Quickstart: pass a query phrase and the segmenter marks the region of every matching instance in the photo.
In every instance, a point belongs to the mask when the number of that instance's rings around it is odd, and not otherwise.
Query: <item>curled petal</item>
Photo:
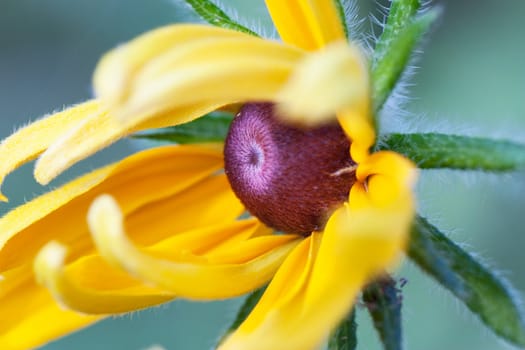
[[[254,59],[258,57],[264,57],[268,65],[276,63],[294,62],[301,58],[303,54],[301,50],[288,46],[282,45],[276,42],[247,36],[243,38],[223,38],[219,40],[213,37],[199,40],[191,40],[181,46],[176,46],[164,52],[159,56],[152,60],[146,63],[134,78],[135,85],[139,86],[153,82],[158,79],[177,70],[195,66],[196,64],[205,66],[210,64],[210,53],[213,53],[213,62],[220,62],[229,60],[237,56],[241,56]]]
[[[297,238],[293,236],[275,236],[275,242],[269,245],[267,241],[260,245],[261,249],[252,249],[254,255],[246,257],[248,261],[222,261],[215,256],[215,260],[211,257],[206,261],[198,262],[190,260],[172,260],[160,259],[139,249],[128,240],[124,231],[121,211],[113,199],[109,196],[101,196],[93,203],[88,216],[88,221],[96,244],[101,254],[109,261],[123,268],[139,278],[180,296],[195,299],[212,299],[237,296],[259,287],[269,280],[290,250],[297,244]],[[233,255],[226,254],[222,258]]]
[[[369,88],[368,69],[366,61],[360,50],[355,46],[351,46],[344,42],[338,42],[326,47],[321,51],[308,55],[295,69],[290,79],[279,94],[278,98],[282,115],[292,122],[309,125],[316,125],[328,122],[335,118],[335,113],[346,109],[359,114],[368,119]]]
[[[53,241],[44,246],[37,256],[34,263],[35,273],[37,280],[48,288],[54,298],[67,308],[77,311],[89,314],[110,314],[121,313],[135,310],[158,304],[173,299],[173,295],[150,289],[144,287],[140,288],[132,289],[128,287],[122,290],[99,290],[86,288],[76,283],[66,272],[65,262],[66,254],[66,248],[58,243]],[[96,275],[100,278],[99,272],[106,276],[108,271],[100,271],[92,269],[87,273]],[[110,285],[115,282],[106,279],[105,283]]]
[[[34,159],[46,149],[58,138],[64,133],[92,114],[98,112],[100,105],[98,101],[92,100],[67,109],[63,111],[45,117],[19,130],[1,142],[0,147],[0,185],[6,175],[23,164]],[[0,201],[7,201],[7,198],[0,193]]]
[[[233,334],[229,336],[218,350],[245,349],[306,349],[315,348],[315,344],[308,343],[310,334],[303,334],[301,323],[304,319],[301,314],[302,303],[305,289],[309,282],[312,269],[318,251],[320,236],[317,232],[297,245],[288,256],[281,266],[259,302],[249,316]],[[307,337],[305,343],[301,342],[301,337]],[[301,332],[296,331],[301,328]]]
[[[243,208],[230,190],[230,196],[223,189],[228,188],[226,179],[208,178],[222,166],[221,146],[209,146],[173,146],[161,147],[140,152],[116,164],[97,170],[33,200],[13,210],[0,219],[0,271],[4,271],[22,264],[30,260],[46,242],[55,239],[71,246],[71,256],[77,256],[92,246],[85,220],[85,216],[92,200],[102,193],[112,193],[122,205],[123,210],[127,215],[148,204],[180,193],[199,182],[201,186],[208,184],[203,191],[196,191],[196,196],[202,195],[206,198],[222,197],[221,203],[225,203],[233,209],[229,215],[215,215],[214,219],[227,218],[233,220]],[[200,211],[199,207],[185,205],[188,209],[185,214],[187,218],[192,211]],[[176,220],[177,216],[172,214],[167,217]]]
[[[98,149],[92,146],[98,135],[105,130],[112,121],[107,110],[99,102],[90,115],[86,115],[74,125],[72,125],[67,129],[62,129],[60,134],[56,135],[53,141],[47,148],[37,162],[35,168],[34,175],[36,180],[41,184],[47,184],[64,170],[76,162],[95,152]],[[75,137],[75,147],[69,147],[66,145],[62,146],[63,140],[68,138],[70,134],[74,134],[76,130],[81,130],[82,137]],[[90,151],[79,154],[76,151],[79,147],[86,148]],[[115,138],[106,138],[104,147],[115,141]],[[60,149],[59,155],[53,150]],[[49,153],[54,155],[49,160]],[[38,134],[30,136],[38,138]]]
[[[42,184],[46,184],[72,165],[117,141],[122,138],[134,132],[146,129],[159,128],[186,122],[217,109],[221,105],[206,103],[202,103],[198,105],[186,106],[177,110],[172,110],[164,115],[160,115],[144,123],[137,123],[133,122],[125,123],[120,122],[107,112],[107,107],[99,106],[98,111],[86,117],[80,122],[60,135],[39,158],[35,166],[35,178]]]
[[[0,185],[6,175],[23,164],[36,158],[41,154],[35,166],[35,179],[42,184],[47,184],[57,176],[72,165],[120,139],[134,132],[147,129],[164,127],[187,122],[219,108],[224,105],[205,101],[192,105],[186,105],[176,109],[167,111],[163,114],[156,115],[144,122],[137,120],[124,123],[118,121],[108,112],[108,108],[98,100],[92,100],[46,117],[21,129],[0,143]],[[0,202],[8,199],[0,193]]]
[[[69,227],[77,227],[77,233],[81,233],[82,221],[83,216],[77,211],[80,203],[73,206],[67,204],[78,198],[82,198],[91,190],[105,180],[114,169],[113,165],[90,173],[56,190],[43,195],[11,211],[0,219],[0,271],[5,271],[18,266],[29,261],[43,245],[55,235],[58,238],[62,236],[67,237],[70,233]],[[70,222],[70,218],[76,221]],[[55,232],[50,230],[57,228]]]
[[[143,35],[137,38],[125,45],[121,46],[105,55],[96,69],[93,80],[94,85],[98,94],[103,96],[111,104],[117,104],[127,97],[128,89],[132,86],[132,80],[136,73],[143,65],[159,56],[164,52],[174,47],[180,47],[189,41],[228,38],[236,37],[241,38],[248,36],[239,32],[211,26],[193,25],[171,25],[154,30]]]
[[[17,350],[24,350],[38,347],[48,342],[94,323],[102,318],[100,315],[85,315],[65,309],[58,305],[47,290],[34,281],[31,265],[27,265],[7,272],[3,274],[4,279],[0,281],[0,330],[0,342],[2,349]]]
[[[245,322],[241,326],[242,330],[254,330],[264,322],[269,310],[276,310],[284,307],[297,298],[301,298],[304,287],[308,282],[318,250],[321,237],[321,233],[315,232],[313,234],[298,245],[288,256],[279,269],[266,290],[261,299]]]
[[[244,349],[316,349],[351,309],[357,296],[364,285],[397,262],[404,248],[408,234],[412,211],[387,210],[371,206],[354,210],[345,205],[337,210],[330,218],[322,235],[315,234],[294,249],[277,273],[259,303],[243,324],[220,346],[219,350]]]
[[[0,344],[9,349],[23,349],[35,347],[99,320],[101,316],[85,316],[60,307],[45,288],[35,284],[31,261],[36,251],[49,240],[56,239],[66,243],[70,252],[66,265],[62,271],[66,279],[95,302],[100,295],[103,301],[109,295],[128,295],[129,308],[142,307],[131,296],[144,295],[173,298],[173,294],[144,286],[140,280],[135,279],[121,270],[110,266],[98,256],[91,253],[91,240],[84,223],[89,197],[74,198],[58,210],[51,208],[51,214],[36,220],[39,214],[45,215],[46,206],[21,213],[20,220],[28,216],[29,221],[21,224],[30,226],[17,233],[1,250],[0,259],[3,271],[0,283],[0,334]],[[169,256],[175,250],[173,245],[196,252],[217,252],[230,238],[210,246],[209,241],[215,240],[210,235],[211,230],[202,227],[213,225],[217,228],[227,227],[226,223],[234,221],[244,209],[228,186],[224,174],[208,176],[197,181],[190,175],[205,163],[202,154],[190,152],[185,155],[186,150],[173,159],[163,159],[160,154],[157,162],[147,165],[131,162],[122,162],[121,185],[124,190],[117,197],[131,227],[130,235],[135,242],[151,246],[150,253]],[[73,307],[85,312],[117,312],[109,302],[106,310],[91,303],[83,304],[81,299],[61,297]],[[182,163],[186,162],[187,172],[174,166],[175,172],[158,177],[158,182],[147,181],[148,169],[154,173],[165,167],[171,167],[179,157]],[[208,236],[199,240],[186,234],[187,230],[203,234],[207,231]],[[133,197],[134,190],[143,186],[147,193],[141,193],[138,199]],[[264,233],[265,229],[255,228],[250,233],[256,237]],[[159,250],[154,242],[160,242],[167,249]],[[14,228],[17,221],[12,221],[5,229]],[[222,164],[220,151],[214,161]],[[85,210],[80,206],[84,201],[88,201]],[[147,189],[148,184],[161,187]],[[173,181],[161,184],[163,178]],[[176,195],[168,194],[178,187]],[[125,306],[115,303],[124,312]],[[146,154],[138,153],[148,159]],[[165,187],[175,185],[170,189]]]
[[[380,174],[388,176],[397,181],[402,183],[406,186],[411,186],[415,183],[414,169],[417,167],[411,161],[399,154],[391,151],[381,151],[374,153],[367,158],[366,161],[362,162],[357,169],[356,176],[359,181],[363,181],[371,175]]]
[[[361,205],[361,200],[356,196],[364,197],[356,192],[361,191],[366,191],[367,200],[374,202],[374,206],[385,207],[391,206],[394,203],[399,204],[400,198],[411,198],[411,191],[417,177],[416,166],[410,161],[397,153],[389,151],[381,151],[373,154],[366,158],[364,162],[360,163],[356,171],[356,177],[362,184],[366,182],[366,189],[363,187],[352,188],[349,201],[351,207],[355,208]],[[403,202],[412,202],[408,199]]]
[[[209,105],[224,105],[247,100],[271,100],[287,78],[294,65],[302,56],[301,50],[274,42],[218,28],[197,26],[170,26],[144,35],[108,54],[100,63],[95,74],[95,93],[109,104],[122,120],[138,124],[171,110],[205,103]],[[165,36],[171,45],[168,45],[159,39]],[[151,51],[140,55],[136,59],[136,53],[145,50]],[[227,88],[216,88],[225,82],[229,83]],[[208,37],[202,35],[203,32],[209,33]]]
[[[364,161],[369,155],[369,151],[375,142],[376,136],[375,130],[368,109],[369,111],[368,104],[354,109],[348,109],[337,112],[337,119],[351,142],[351,146],[350,153],[353,160],[358,164]]]
[[[65,203],[66,209],[51,210],[51,219],[46,216],[31,223],[5,245],[0,254],[3,273],[0,282],[0,312],[4,317],[0,317],[0,344],[7,348],[20,349],[32,348],[97,321],[101,316],[86,316],[60,308],[45,288],[35,284],[30,262],[38,249],[49,240],[56,239],[67,243],[70,252],[63,274],[78,288],[92,297],[102,296],[102,301],[108,295],[116,294],[132,296],[141,295],[168,296],[172,299],[172,294],[145,287],[140,280],[135,279],[128,274],[110,266],[98,256],[90,253],[91,240],[84,223],[86,211],[76,205],[90,199],[81,196],[82,200],[76,199],[71,200],[75,205]],[[169,243],[199,252],[219,252],[221,245],[230,239],[211,246],[207,243],[215,238],[209,236],[210,230],[201,227],[213,225],[221,229],[238,217],[244,208],[228,187],[224,174],[208,177],[195,182],[190,175],[200,166],[202,154],[189,152],[185,157],[184,152],[172,160],[160,160],[150,166],[146,165],[134,169],[133,165],[138,163],[122,163],[122,172],[130,177],[123,176],[121,185],[131,197],[124,198],[121,193],[117,198],[126,214],[126,219],[132,228],[130,235],[134,241],[151,246],[152,254],[168,254],[176,251]],[[179,158],[183,162],[188,161],[187,170],[179,169],[165,178],[172,181],[140,195],[145,203],[134,199],[132,190],[148,183],[143,177],[150,169],[154,172],[163,167],[170,166]],[[83,305],[77,298],[69,299],[69,307],[75,307],[85,312],[103,312],[116,311],[110,302],[106,310],[90,304]],[[181,190],[175,195],[161,200],[157,198],[168,195],[164,191],[171,182]],[[33,220],[47,208],[44,204],[40,210],[29,211],[19,217]],[[186,234],[188,230],[203,234],[207,231],[209,237],[198,240]],[[130,308],[141,307],[132,298],[128,298]],[[159,241],[166,246],[166,250],[157,250],[155,242]],[[265,233],[259,228],[251,231],[254,236]],[[145,226],[149,229],[147,237],[143,235]],[[220,167],[221,155],[218,151],[217,158]],[[128,178],[134,185],[129,186]],[[119,303],[121,311],[126,311]],[[9,224],[15,225],[17,220]]]
[[[314,50],[322,47],[334,41],[345,39],[344,30],[333,1],[319,0],[302,0],[296,1],[266,0],[266,4],[275,25],[283,41],[307,50]]]

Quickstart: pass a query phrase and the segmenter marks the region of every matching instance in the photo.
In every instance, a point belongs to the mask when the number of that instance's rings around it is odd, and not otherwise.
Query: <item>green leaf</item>
[[[372,318],[375,327],[379,334],[385,350],[398,350],[402,349],[402,338],[401,315],[402,297],[401,299],[400,290],[396,288],[396,283],[391,277],[386,277],[368,286],[363,293],[363,299]]]
[[[503,171],[515,170],[525,166],[525,145],[502,140],[496,140],[484,138],[441,134],[435,133],[414,134],[388,134],[380,142],[379,148],[392,150],[402,154],[413,161],[422,169],[444,168],[472,170]]]
[[[248,316],[259,301],[266,289],[266,285],[256,290],[249,295],[248,296],[240,308],[234,320],[222,337],[218,343],[219,344],[231,333],[237,329],[244,321]]]
[[[185,0],[186,3],[204,20],[213,25],[220,27],[234,30],[246,33],[254,36],[258,36],[256,33],[238,23],[233,20],[221,9],[210,0]]]
[[[329,340],[328,345],[328,350],[352,350],[356,349],[357,345],[357,338],[356,334],[357,326],[355,319],[355,308],[341,323],[338,327],[332,334]]]
[[[346,18],[344,5],[342,4],[341,0],[334,0],[335,5],[337,9],[340,19],[342,25],[345,33],[345,36],[348,40],[349,36],[348,29],[346,23]]]
[[[419,7],[419,1],[411,0],[392,1],[391,11],[383,32],[379,39],[375,49],[372,64],[372,75],[373,89],[372,94],[374,109],[376,113],[380,110],[391,93],[406,67],[408,63],[416,45],[427,31],[439,15],[441,11],[437,8],[432,9],[417,17],[413,17]]]
[[[409,257],[422,269],[455,295],[459,299],[489,328],[502,338],[525,349],[525,327],[523,310],[521,310],[512,290],[508,283],[459,247],[425,219],[417,216],[413,226],[408,252]]]
[[[230,124],[233,118],[232,114],[220,112],[214,112],[188,123],[158,130],[152,132],[136,134],[132,136],[133,138],[146,139],[157,141],[169,142],[183,144],[189,143],[210,142],[222,142],[225,138],[228,132]]]

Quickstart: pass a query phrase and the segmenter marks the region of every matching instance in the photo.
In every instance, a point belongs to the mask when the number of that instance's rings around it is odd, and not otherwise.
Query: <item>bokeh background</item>
[[[408,88],[410,99],[406,100],[403,116],[385,121],[388,128],[413,131],[439,131],[499,138],[503,137],[525,142],[525,46],[523,22],[525,2],[521,0],[436,1],[444,10],[443,16],[424,46]],[[100,55],[109,49],[148,30],[168,23],[198,20],[180,1],[160,0],[0,0],[0,138],[4,138],[17,128],[47,113],[91,97],[90,75]],[[523,295],[525,288],[524,256],[525,240],[525,171],[501,175],[440,171],[423,172],[418,188],[420,212],[509,279]],[[74,349],[143,349],[157,343],[168,349],[210,349],[233,316],[243,298],[224,302],[204,303],[175,302],[145,311],[110,319],[44,347],[45,350]],[[510,348],[481,326],[463,305],[406,261],[398,274],[409,281],[403,289],[404,303],[403,319],[407,349],[466,349],[493,350]],[[8,177],[3,187],[11,202],[0,206],[0,214],[46,190],[31,178],[32,165],[27,165]],[[51,184],[54,188],[72,177],[134,152],[139,146],[132,141],[122,141],[110,149],[79,164]],[[269,27],[269,19],[262,0],[222,0],[225,5],[238,8],[239,16],[247,22]],[[359,350],[381,349],[365,309],[358,307]],[[367,17],[370,12],[382,17],[375,2],[359,0],[363,33],[380,32]]]

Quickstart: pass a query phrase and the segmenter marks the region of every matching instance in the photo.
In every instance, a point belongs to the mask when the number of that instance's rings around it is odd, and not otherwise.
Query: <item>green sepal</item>
[[[396,281],[389,277],[385,277],[380,280],[369,285],[363,292],[363,299],[371,316],[375,327],[379,334],[384,350],[402,350],[402,336],[401,313],[402,300],[400,291],[396,286]]]
[[[419,168],[424,169],[446,168],[468,170],[503,171],[510,171],[525,167],[525,145],[502,140],[496,140],[484,138],[431,133],[416,133],[412,134],[389,134],[384,136],[379,143],[379,148],[391,150],[404,155],[416,163]]]
[[[204,20],[212,25],[224,28],[230,29],[249,34],[254,36],[258,36],[256,33],[249,29],[236,22],[232,19],[220,8],[211,1],[209,0],[185,0],[186,3]]]
[[[343,4],[341,0],[333,0],[337,10],[342,26],[344,30],[345,36],[348,40],[349,37],[349,34],[347,26],[347,22],[344,5]]]
[[[235,318],[231,325],[228,328],[224,334],[220,339],[218,343],[219,344],[226,339],[226,337],[237,329],[244,321],[252,311],[261,298],[264,293],[266,289],[266,285],[256,290],[247,296],[244,302],[239,309]]]
[[[392,0],[388,15],[383,31],[377,41],[374,54],[374,62],[382,59],[388,53],[390,44],[406,26],[410,22],[421,6],[421,0]]]
[[[350,312],[350,313],[340,324],[336,329],[330,336],[327,349],[330,350],[352,350],[356,349],[357,345],[357,337],[356,333],[357,329],[357,324],[355,318],[355,309]]]
[[[229,129],[233,116],[232,114],[223,112],[214,112],[188,123],[162,129],[155,130],[151,132],[135,134],[131,137],[141,139],[182,144],[208,142],[220,142],[224,141]]]
[[[411,237],[408,252],[409,257],[421,268],[457,297],[475,314],[480,318],[483,323],[495,333],[510,343],[525,348],[525,329],[524,314],[520,307],[512,289],[506,281],[479,262],[453,242],[425,219],[421,217],[416,217],[411,233]]]
[[[416,45],[438,17],[441,12],[439,8],[434,8],[414,18],[414,15],[419,7],[419,2],[412,0],[392,1],[391,11],[383,32],[379,39],[374,52],[372,63],[372,99],[375,113],[377,114],[393,90],[409,62]]]
[[[392,56],[397,54],[393,50],[394,44],[399,41],[400,33],[405,30],[414,17],[421,6],[420,0],[392,0],[386,21],[384,25],[383,30],[376,43],[372,59],[372,80],[374,85],[373,99],[376,113],[379,110],[389,95],[399,76],[399,71],[396,76],[395,66],[392,67]],[[405,52],[403,56],[410,56],[412,51]],[[400,67],[396,67],[403,71],[404,69],[404,64]]]

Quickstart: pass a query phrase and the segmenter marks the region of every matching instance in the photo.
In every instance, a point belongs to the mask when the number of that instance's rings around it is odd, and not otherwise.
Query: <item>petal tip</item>
[[[96,96],[101,98],[109,105],[116,105],[123,100],[125,93],[126,81],[126,67],[119,58],[119,53],[123,52],[123,48],[120,47],[102,57],[93,74],[93,88]]]
[[[34,270],[36,278],[38,282],[45,285],[51,276],[55,274],[53,273],[62,266],[67,253],[67,249],[62,245],[55,241],[51,241],[42,248],[37,255],[34,262]]]
[[[123,227],[122,229],[123,220],[122,213],[116,200],[111,195],[103,194],[94,200],[88,212],[87,218],[91,233],[94,240],[99,247],[104,246],[103,242],[107,241],[109,237],[118,237],[122,235]]]
[[[33,176],[38,183],[43,186],[47,185],[52,181],[55,176],[50,174],[44,167],[37,164],[34,171]]]
[[[58,156],[56,155],[59,153],[54,150],[60,147],[56,144],[49,147],[40,157],[36,162],[33,173],[33,176],[39,184],[44,186],[48,184],[59,175],[63,171],[68,167],[64,163],[64,159],[66,159],[66,154],[62,153]]]

